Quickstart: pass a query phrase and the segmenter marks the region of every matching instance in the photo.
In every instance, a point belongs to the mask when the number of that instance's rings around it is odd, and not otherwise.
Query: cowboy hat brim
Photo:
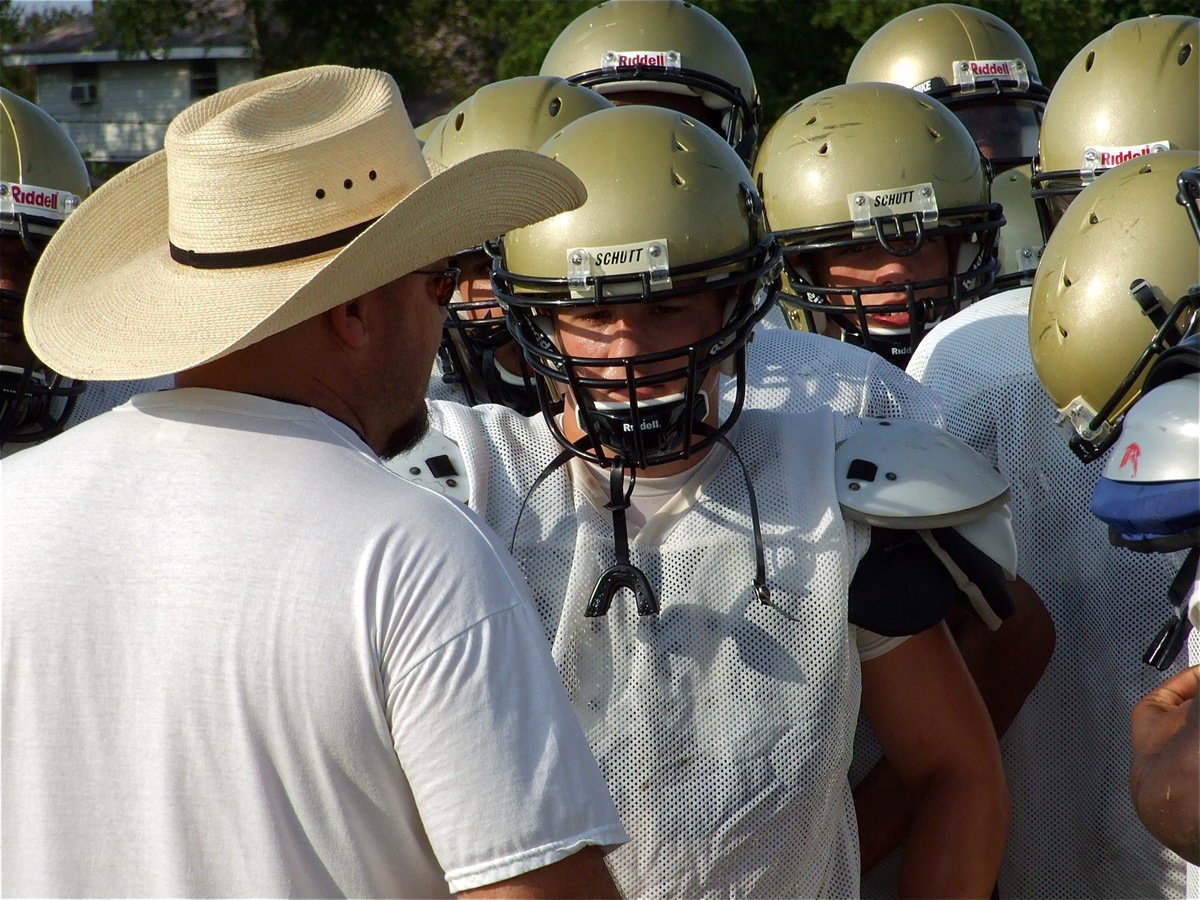
[[[25,337],[36,356],[51,369],[71,378],[102,380],[144,379],[175,373],[234,352],[426,265],[508,231],[580,206],[587,197],[583,183],[563,165],[534,152],[507,150],[482,154],[440,172],[423,182],[345,247],[318,255],[270,265],[217,269],[196,268],[174,261],[168,247],[167,151],[159,151],[119,174],[85,201],[59,230],[42,255],[27,293],[24,316]]]

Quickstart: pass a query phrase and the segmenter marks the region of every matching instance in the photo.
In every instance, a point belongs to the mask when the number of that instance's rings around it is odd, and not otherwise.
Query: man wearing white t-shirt
[[[5,461],[3,526],[2,845],[5,892],[24,895],[301,896],[615,896],[600,850],[627,838],[549,657],[521,574],[483,523],[451,501],[398,479],[380,461],[417,441],[425,430],[424,390],[455,275],[444,260],[454,249],[580,204],[584,191],[567,169],[533,153],[495,154],[430,178],[394,81],[383,72],[325,66],[275,75],[205,98],[172,121],[163,151],[120,174],[80,208],[44,251],[26,297],[26,336],[39,359],[71,379],[145,378],[177,371],[177,390],[146,394]],[[469,197],[470,214],[450,222],[448,197]]]

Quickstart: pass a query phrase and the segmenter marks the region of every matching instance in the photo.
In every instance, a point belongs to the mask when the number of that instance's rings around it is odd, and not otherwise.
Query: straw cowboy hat
[[[85,379],[139,379],[173,373],[227,355],[463,248],[580,205],[587,195],[581,182],[562,165],[532,152],[502,151],[481,155],[430,176],[395,82],[384,72],[323,65],[281,74],[225,90],[186,109],[168,127],[164,149],[122,172],[81,205],[62,226],[42,256],[27,293],[23,326],[31,348],[46,365],[66,376]]]

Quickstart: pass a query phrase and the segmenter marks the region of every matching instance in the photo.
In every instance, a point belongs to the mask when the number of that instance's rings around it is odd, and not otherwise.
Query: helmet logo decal
[[[572,248],[567,251],[567,278],[573,298],[583,298],[592,295],[587,288],[588,279],[633,275],[648,274],[651,285],[658,287],[670,287],[668,242],[665,238],[627,244],[584,248]],[[641,292],[640,282],[627,284],[629,290],[624,291],[617,285],[609,286],[616,289],[610,292],[616,295]]]
[[[953,64],[955,84],[963,88],[965,92],[974,91],[977,80],[995,81],[1004,80],[1015,82],[1018,88],[1022,90],[1028,89],[1030,82],[1028,69],[1023,59],[956,60]]]
[[[78,196],[70,192],[10,182],[0,182],[0,214],[11,215],[23,214],[39,216],[43,218],[64,219],[82,202]]]
[[[638,66],[650,66],[664,69],[679,70],[682,66],[681,52],[675,50],[609,50],[603,53],[600,67],[607,70],[621,67]]]
[[[1140,446],[1135,442],[1131,442],[1125,449],[1119,468],[1124,469],[1127,464],[1132,464],[1132,477],[1137,478],[1138,463],[1141,452]]]
[[[1086,170],[1092,170],[1100,168],[1110,168],[1144,155],[1170,150],[1170,143],[1166,139],[1142,144],[1121,146],[1089,146],[1085,147],[1081,169]]]
[[[936,226],[938,219],[938,209],[935,191],[931,183],[923,183],[908,186],[853,192],[846,196],[855,237],[865,236],[873,232],[872,222],[876,219],[904,216],[920,216],[925,226]]]

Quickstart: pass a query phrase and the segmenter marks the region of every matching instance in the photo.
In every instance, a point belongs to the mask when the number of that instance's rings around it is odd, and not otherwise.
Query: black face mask
[[[61,432],[85,387],[84,382],[66,378],[45,367],[32,354],[25,365],[6,366],[0,371],[0,443],[38,443]],[[21,293],[0,289],[4,301],[0,318],[16,323],[15,330],[20,330],[20,311],[24,299]]]

